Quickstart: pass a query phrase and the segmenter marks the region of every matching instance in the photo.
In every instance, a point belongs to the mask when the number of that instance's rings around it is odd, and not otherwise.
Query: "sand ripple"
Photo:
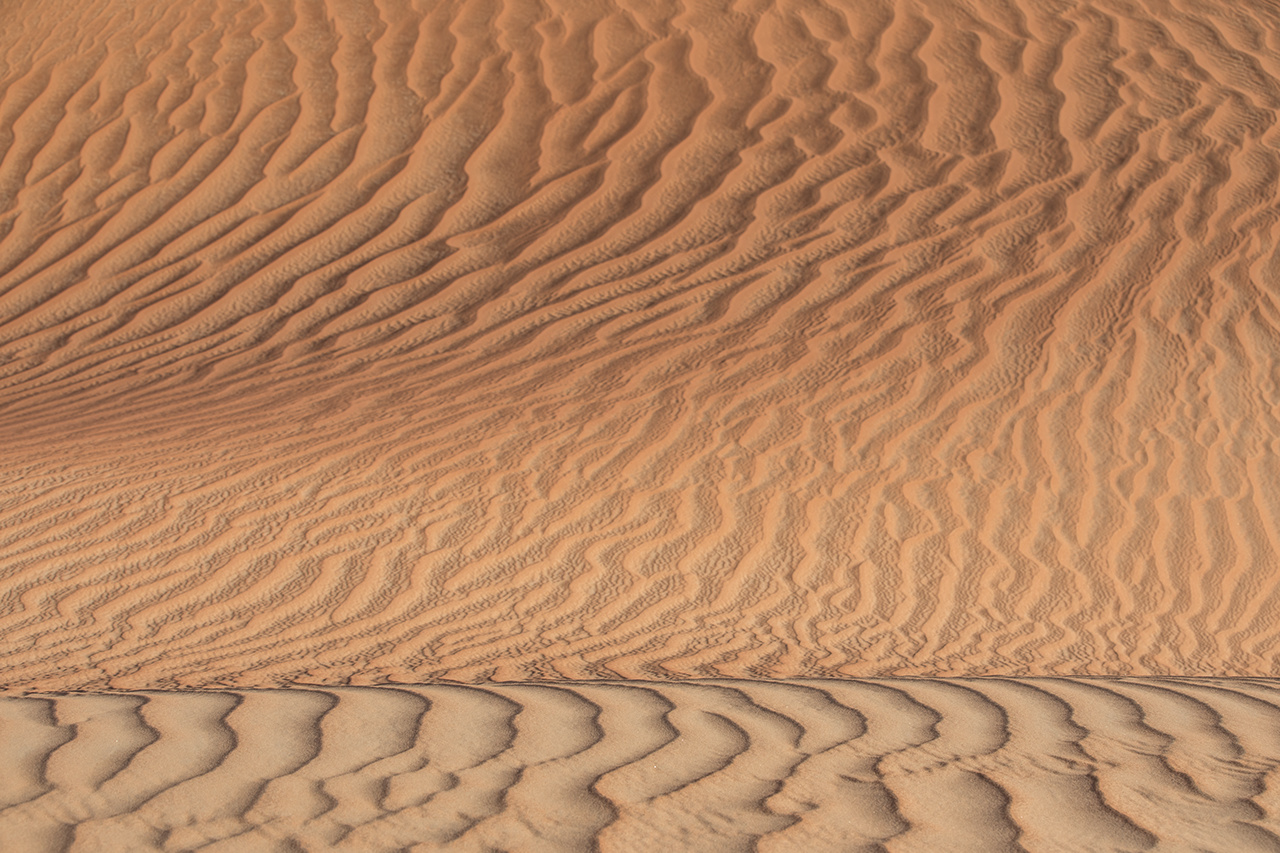
[[[933,674],[1270,674],[1280,637],[1280,275],[1276,250],[1280,169],[1280,13],[1272,1],[1096,0],[697,3],[353,0],[15,0],[0,9],[0,632],[0,682],[41,690],[402,681]]]
[[[1198,850],[1226,853],[1280,850],[1280,684],[1258,680],[1076,680],[1051,679],[627,682],[564,685],[422,686],[33,696],[0,698],[0,740],[6,774],[0,782],[0,845],[22,851],[387,851],[841,851],[845,853]]]

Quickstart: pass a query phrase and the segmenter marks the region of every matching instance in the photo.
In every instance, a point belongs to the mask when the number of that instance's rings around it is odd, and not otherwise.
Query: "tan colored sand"
[[[0,845],[20,851],[358,851],[362,853],[445,850],[580,851],[840,851],[846,853],[1193,850],[1232,853],[1280,850],[1280,691],[1276,682],[1241,680],[898,679],[878,681],[724,682],[457,686],[0,697],[0,743],[6,770],[0,791]]]
[[[0,683],[29,690],[386,682],[927,674],[1271,674],[1280,639],[1280,257],[1276,253],[1280,162],[1280,10],[1272,2],[973,0],[729,3],[238,0],[19,0],[0,10]]]

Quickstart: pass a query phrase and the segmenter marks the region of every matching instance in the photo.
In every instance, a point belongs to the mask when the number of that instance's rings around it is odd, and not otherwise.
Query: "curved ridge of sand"
[[[1280,158],[1280,14],[1272,3],[944,0],[717,4],[226,0],[24,0],[0,10],[0,513],[0,682],[43,689],[407,681],[921,674],[1270,674],[1280,638],[1280,488],[1276,205]]]
[[[1280,683],[1261,679],[1034,679],[878,680],[433,686],[54,695],[1,698],[0,843],[32,853],[110,849],[135,851],[466,850],[904,851],[1080,851],[1197,850],[1215,853],[1280,850]]]

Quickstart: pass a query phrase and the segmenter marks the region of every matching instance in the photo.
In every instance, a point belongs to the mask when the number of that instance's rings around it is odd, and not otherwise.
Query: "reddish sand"
[[[411,681],[925,674],[1271,674],[1280,631],[1280,267],[1276,250],[1280,11],[1272,2],[884,2],[723,5],[252,0],[27,0],[0,11],[0,560],[0,680],[37,689]]]
[[[976,851],[1280,851],[1280,681],[1189,677],[1280,675],[1280,5],[1274,0],[571,0],[6,0],[0,4],[0,761],[0,849],[22,853],[389,851]],[[940,682],[913,676],[1023,676]]]

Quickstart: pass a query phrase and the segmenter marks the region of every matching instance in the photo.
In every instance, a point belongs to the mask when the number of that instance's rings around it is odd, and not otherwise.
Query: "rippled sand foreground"
[[[0,791],[0,842],[6,850],[39,851],[409,851],[869,851],[1031,851],[1280,851],[1280,682],[1255,680],[900,679],[879,680],[451,686],[59,695],[0,698],[0,758],[7,770]]]

